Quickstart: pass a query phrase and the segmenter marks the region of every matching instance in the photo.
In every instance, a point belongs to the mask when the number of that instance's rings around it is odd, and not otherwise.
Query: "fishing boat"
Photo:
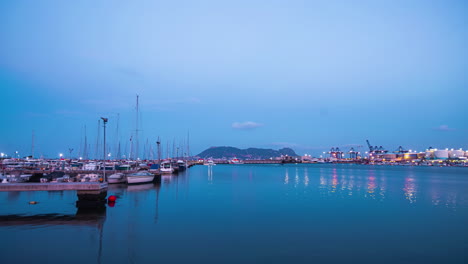
[[[109,176],[107,180],[108,183],[111,184],[125,183],[127,182],[127,178],[124,173],[117,172],[119,173],[115,173]]]
[[[182,160],[178,160],[177,163],[179,171],[185,171],[187,167],[187,166],[186,162]]]
[[[172,164],[170,160],[166,160],[161,163],[161,167],[159,169],[161,174],[172,174],[174,171],[174,167],[173,169]]]
[[[148,171],[152,173],[159,173],[159,164],[152,164],[149,169]]]
[[[147,171],[140,171],[138,172],[129,174],[127,177],[127,180],[128,184],[135,184],[144,183],[148,183],[153,181],[155,176],[151,173]]]

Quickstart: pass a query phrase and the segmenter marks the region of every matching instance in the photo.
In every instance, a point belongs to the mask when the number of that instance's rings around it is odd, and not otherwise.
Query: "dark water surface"
[[[111,186],[108,193],[119,197],[114,207],[107,207],[106,211],[89,213],[78,211],[75,206],[76,192],[0,192],[0,263],[262,263],[468,263],[468,168],[404,167],[305,164],[301,165],[238,165],[196,166],[177,176],[164,176],[158,183],[132,186]],[[28,201],[39,201],[37,205],[29,205]]]

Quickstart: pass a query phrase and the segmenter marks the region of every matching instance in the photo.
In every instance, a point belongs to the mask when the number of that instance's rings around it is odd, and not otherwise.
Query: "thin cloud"
[[[295,143],[283,142],[272,142],[274,143],[270,143],[269,146],[271,146],[283,148],[288,148],[299,147],[299,145]]]
[[[249,121],[245,122],[235,122],[232,124],[232,128],[234,129],[245,130],[249,130],[264,126],[263,125],[263,124],[255,122]]]
[[[313,146],[303,145],[295,143],[285,142],[272,142],[274,143],[270,143],[266,146],[272,147],[283,148],[291,148],[303,150],[308,150],[310,151],[315,150],[322,150],[327,149],[327,147],[319,146]]]
[[[447,125],[441,125],[438,127],[434,128],[434,130],[441,131],[453,131],[456,129],[452,128],[451,128]]]

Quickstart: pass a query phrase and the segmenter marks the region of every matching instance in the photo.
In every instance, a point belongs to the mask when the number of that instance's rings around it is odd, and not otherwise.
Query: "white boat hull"
[[[148,183],[153,181],[154,179],[154,175],[152,176],[127,176],[127,180],[128,184]]]
[[[124,179],[111,179],[109,178],[107,182],[109,183],[107,184],[114,184],[124,183],[128,182]]]
[[[113,174],[108,177],[107,181],[109,184],[113,184],[126,183],[127,181],[126,176],[122,173],[115,173],[117,174]]]
[[[160,173],[163,174],[172,174],[174,171],[174,169],[172,168],[160,168]]]

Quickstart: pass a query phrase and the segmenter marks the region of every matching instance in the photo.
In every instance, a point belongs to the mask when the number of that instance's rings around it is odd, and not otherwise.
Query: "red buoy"
[[[117,198],[116,196],[112,195],[108,197],[108,201],[111,202],[115,202]]]

